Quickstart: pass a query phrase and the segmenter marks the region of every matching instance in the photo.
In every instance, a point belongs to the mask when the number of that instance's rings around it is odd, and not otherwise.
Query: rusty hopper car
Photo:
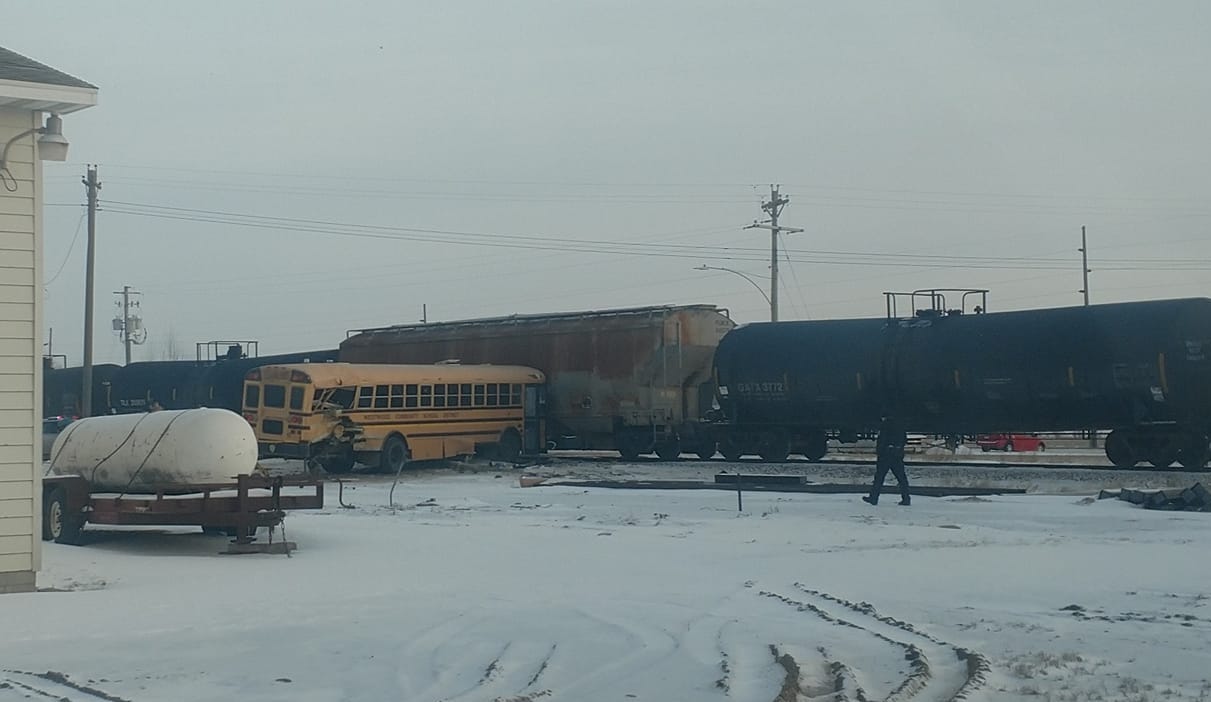
[[[653,451],[663,459],[675,458],[682,450],[713,456],[716,447],[699,420],[710,410],[714,394],[711,372],[712,355],[721,338],[735,326],[725,311],[710,305],[648,307],[576,313],[525,315],[441,323],[415,324],[352,332],[339,349],[342,362],[410,364],[457,360],[465,364],[489,363],[531,366],[547,374],[547,435],[557,448],[619,450],[626,458]]]

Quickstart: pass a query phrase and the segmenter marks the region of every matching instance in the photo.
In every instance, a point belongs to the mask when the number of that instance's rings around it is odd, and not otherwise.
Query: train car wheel
[[[1112,431],[1105,440],[1105,453],[1109,461],[1115,466],[1122,469],[1128,469],[1134,467],[1137,461],[1129,441],[1120,431]]]
[[[681,446],[679,438],[675,436],[671,436],[657,441],[654,446],[654,451],[659,459],[665,461],[670,461],[675,460],[680,456],[681,450]]]
[[[758,448],[758,453],[764,461],[771,462],[782,462],[786,461],[790,453],[790,446],[789,439],[786,434],[780,431],[766,433],[762,435]]]
[[[1156,449],[1149,455],[1148,461],[1154,468],[1163,470],[1168,468],[1177,460],[1178,451],[1168,446],[1164,446]]]
[[[726,435],[718,441],[718,449],[725,459],[729,461],[738,461],[745,454],[744,447],[735,437]]]
[[[811,461],[819,461],[827,454],[827,436],[822,432],[813,432],[807,436],[803,452],[806,458]]]
[[[704,440],[698,441],[696,447],[693,452],[702,460],[709,460],[713,458],[717,452],[717,446],[715,440]]]
[[[647,432],[621,430],[615,434],[616,447],[623,460],[634,461],[651,446]]]
[[[1207,463],[1209,450],[1207,437],[1200,435],[1196,435],[1189,438],[1178,452],[1177,460],[1185,470],[1201,470]]]

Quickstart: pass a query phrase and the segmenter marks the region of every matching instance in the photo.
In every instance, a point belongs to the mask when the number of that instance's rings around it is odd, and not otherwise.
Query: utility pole
[[[102,188],[97,178],[97,166],[89,165],[86,177],[83,181],[87,192],[87,244],[86,267],[83,364],[82,368],[81,417],[91,416],[92,404],[93,352],[93,322],[95,250],[95,232],[98,191]]]
[[[1082,264],[1083,286],[1082,291],[1084,298],[1084,305],[1088,306],[1090,303],[1088,279],[1088,275],[1091,271],[1088,267],[1087,247],[1086,238],[1086,227],[1082,224],[1081,231],[1081,246],[1079,250],[1082,254]]]
[[[769,216],[768,220],[761,222],[756,221],[745,229],[760,228],[771,230],[770,301],[770,322],[778,322],[778,241],[780,232],[795,233],[805,231],[801,228],[783,227],[777,223],[782,210],[789,202],[789,198],[779,194],[780,186],[770,184],[771,196],[769,201],[762,204],[762,208]]]
[[[132,300],[132,297],[142,296],[140,292],[132,290],[127,284],[122,291],[116,291],[112,294],[121,296],[121,301],[116,303],[121,310],[119,314],[113,321],[113,330],[118,332],[123,341],[126,365],[131,364],[131,350],[132,344],[144,344],[147,337],[143,327],[141,317],[136,313],[132,313],[132,308],[136,309],[141,305],[137,299]]]
[[[1090,301],[1088,275],[1091,271],[1088,267],[1088,256],[1086,234],[1086,227],[1082,224],[1081,231],[1081,246],[1079,250],[1082,254],[1082,269],[1083,287],[1080,292],[1083,294],[1084,306],[1090,306]],[[1089,435],[1089,448],[1097,448],[1097,429],[1091,429]]]

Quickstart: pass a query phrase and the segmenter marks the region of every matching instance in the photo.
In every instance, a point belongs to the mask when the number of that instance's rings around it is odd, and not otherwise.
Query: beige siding
[[[15,143],[9,152],[10,170],[16,182],[16,192],[0,189],[0,574],[37,570],[40,558],[40,508],[40,420],[41,327],[40,290],[41,246],[40,229],[41,195],[37,188],[41,181],[40,163],[35,159],[34,137],[30,135]],[[0,109],[0,144],[14,135],[41,123],[42,114]]]
[[[0,518],[15,517],[28,517],[32,518],[32,506],[28,500],[0,500]]]

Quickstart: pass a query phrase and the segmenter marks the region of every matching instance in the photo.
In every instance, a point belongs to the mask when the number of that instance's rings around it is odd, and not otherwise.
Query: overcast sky
[[[335,347],[348,329],[420,320],[424,304],[430,320],[660,304],[705,303],[726,307],[739,322],[768,319],[764,294],[734,273],[694,270],[702,264],[741,270],[768,292],[769,232],[747,229],[775,182],[790,199],[781,221],[806,231],[784,237],[780,289],[783,320],[882,315],[882,291],[935,287],[988,287],[991,310],[1081,304],[1080,226],[1089,227],[1092,302],[1206,295],[1211,288],[1211,90],[1211,10],[1206,2],[823,3],[815,2],[343,2],[6,2],[3,45],[100,86],[99,106],[64,118],[70,162],[46,165],[46,324],[74,366],[81,358],[84,258],[82,174],[97,162],[103,184],[97,255],[97,362],[120,360],[110,293],[126,284],[142,291],[148,339],[135,358],[161,358],[170,337],[191,356],[195,341],[257,338],[263,353]]]

